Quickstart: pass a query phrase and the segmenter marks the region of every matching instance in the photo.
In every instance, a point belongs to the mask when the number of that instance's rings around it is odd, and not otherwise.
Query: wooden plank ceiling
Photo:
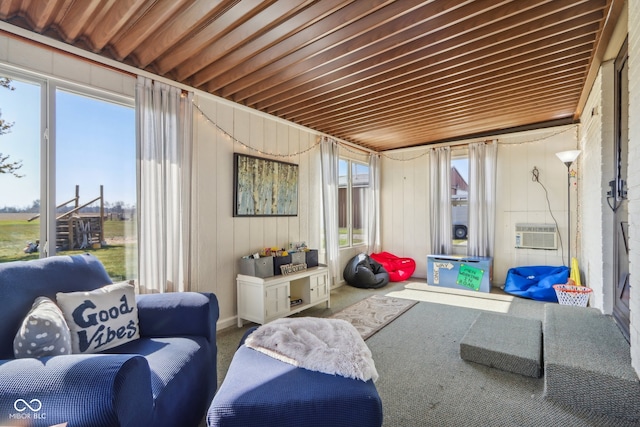
[[[0,19],[72,45],[378,151],[413,146],[519,128],[572,122],[578,117],[607,40],[621,7],[621,0],[397,0],[46,0],[1,0]]]

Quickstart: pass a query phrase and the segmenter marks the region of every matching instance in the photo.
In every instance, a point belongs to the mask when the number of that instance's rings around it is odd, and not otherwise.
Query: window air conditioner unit
[[[519,248],[538,249],[553,250],[557,249],[557,230],[555,224],[516,224],[515,241],[515,247]]]

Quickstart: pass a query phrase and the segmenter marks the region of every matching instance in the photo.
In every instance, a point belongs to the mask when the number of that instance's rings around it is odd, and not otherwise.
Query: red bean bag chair
[[[401,258],[387,252],[383,252],[379,253],[374,253],[369,256],[382,265],[389,274],[390,281],[395,282],[406,280],[410,278],[416,269],[416,262],[411,258]]]

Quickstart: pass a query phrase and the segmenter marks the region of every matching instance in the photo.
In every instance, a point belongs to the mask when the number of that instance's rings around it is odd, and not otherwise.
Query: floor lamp
[[[571,185],[570,180],[571,176],[570,169],[571,164],[575,161],[581,152],[580,150],[570,150],[556,153],[556,155],[567,167],[567,206],[568,212],[567,231],[568,243],[567,241],[568,249],[568,258],[567,262],[569,267],[571,266],[571,247],[571,221],[570,198],[570,191]]]

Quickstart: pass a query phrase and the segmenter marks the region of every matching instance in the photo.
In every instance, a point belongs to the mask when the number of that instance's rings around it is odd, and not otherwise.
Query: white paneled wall
[[[551,251],[545,250],[515,249],[515,223],[553,223],[543,188],[531,179],[533,167],[538,167],[540,180],[547,188],[552,212],[558,222],[559,230],[564,240],[566,261],[567,199],[567,170],[554,153],[577,148],[577,126],[574,125],[499,136],[497,183],[496,236],[493,278],[493,285],[503,286],[509,268],[527,265],[562,265],[562,255],[560,249]],[[425,149],[412,149],[386,153],[382,162],[382,204],[381,208],[382,224],[382,249],[400,256],[414,258],[417,264],[416,277],[426,278],[426,258],[430,253],[429,217],[429,157]],[[572,185],[572,229],[572,252],[575,256],[576,194],[576,185]],[[578,170],[577,164],[573,169]]]
[[[316,144],[318,139],[315,133],[208,95],[199,93],[195,101],[204,114],[196,110],[194,114],[194,234],[193,245],[194,263],[192,284],[196,291],[215,292],[220,302],[221,326],[233,324],[236,311],[236,289],[235,278],[238,271],[238,259],[266,247],[287,247],[290,242],[305,241],[311,248],[320,248],[321,222],[319,148]],[[292,217],[267,217],[233,218],[233,152],[269,158],[299,164],[299,214]],[[261,151],[257,152],[247,148],[243,144]],[[224,130],[228,135],[216,128],[214,123]],[[281,157],[303,152],[292,157]]]
[[[631,313],[630,328],[631,350],[632,362],[636,372],[640,373],[640,237],[638,233],[640,222],[640,170],[637,166],[640,162],[640,101],[640,1],[628,1],[629,17],[628,25],[629,33],[629,57],[630,105],[629,112],[630,120],[629,133],[630,137],[629,144],[629,170],[628,180],[629,210],[630,236],[630,274],[631,286],[630,305]]]
[[[412,257],[416,262],[415,277],[426,278],[426,257],[429,252],[430,241],[428,200],[429,196],[429,157],[426,149],[421,149],[402,152],[389,152],[381,158],[381,249],[401,257]]]
[[[576,198],[576,189],[580,182],[581,174],[577,164],[571,165],[578,178],[571,181],[571,201],[572,221],[571,243],[567,239],[567,168],[554,153],[577,148],[577,126],[568,126],[539,131],[499,137],[497,181],[496,236],[493,283],[497,286],[504,285],[508,268],[531,265],[567,265],[567,248],[570,243],[572,256],[576,256],[576,210],[578,202]],[[558,250],[515,249],[515,225],[521,223],[535,223],[554,224],[557,222],[559,235]],[[538,172],[538,182],[533,180],[534,166]]]
[[[13,68],[38,74],[48,77],[59,78],[65,81],[97,89],[101,89],[121,95],[134,97],[136,80],[134,76],[122,73],[98,64],[79,60],[66,53],[40,47],[34,43],[26,42],[18,38],[10,37],[0,33],[0,64],[10,70]]]

